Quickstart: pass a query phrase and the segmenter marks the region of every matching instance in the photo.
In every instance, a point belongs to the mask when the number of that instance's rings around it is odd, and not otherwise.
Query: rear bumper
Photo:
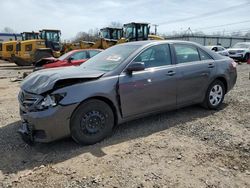
[[[22,123],[18,131],[21,134],[24,141],[29,143],[30,142],[41,142],[46,143],[57,140],[62,138],[67,137],[70,135],[70,119],[71,115],[78,104],[71,104],[73,105],[63,106],[59,106],[47,109],[48,110],[33,112],[25,112],[20,109],[20,114],[22,121]]]

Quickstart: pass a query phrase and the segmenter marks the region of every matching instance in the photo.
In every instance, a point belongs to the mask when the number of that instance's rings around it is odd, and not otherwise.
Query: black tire
[[[51,57],[54,55],[49,51],[45,51],[37,50],[34,54],[34,61],[35,63],[41,59],[44,58]]]
[[[85,102],[80,105],[73,114],[71,118],[70,129],[72,138],[78,143],[83,145],[87,145],[94,144],[102,140],[111,134],[114,124],[114,115],[112,110],[109,105],[102,101],[94,99]]]
[[[207,90],[205,98],[202,104],[202,106],[208,109],[215,109],[213,110],[219,109],[224,99],[225,93],[225,85],[220,80],[216,80],[210,84]],[[211,92],[213,92],[214,89],[214,88],[218,88],[221,87],[221,95],[219,91],[218,89],[218,95],[213,96]],[[214,91],[215,92],[217,93],[217,91]],[[216,87],[217,86],[219,87]],[[220,97],[221,96],[221,99]]]
[[[244,61],[247,62],[250,58],[250,57],[249,53],[247,53],[244,58]]]

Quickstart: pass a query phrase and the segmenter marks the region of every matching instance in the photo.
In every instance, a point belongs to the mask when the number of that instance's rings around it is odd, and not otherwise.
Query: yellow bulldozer
[[[61,45],[60,40],[61,32],[60,30],[44,29],[39,32],[39,39],[34,39],[22,41],[19,41],[16,46],[16,53],[12,55],[11,60],[20,66],[24,66],[31,65],[35,62],[36,62],[42,58],[54,56],[52,57],[59,57],[61,54]]]
[[[0,46],[0,57],[5,60],[10,61],[11,61],[11,57],[16,53],[16,48],[18,41],[16,40],[9,40],[11,41],[6,41],[1,43]],[[22,34],[21,32],[22,40],[23,41],[31,39],[38,39],[39,33],[37,32],[23,32]]]
[[[144,23],[132,22],[130,23],[124,24],[124,33],[123,40],[126,40],[128,42],[133,41],[150,40],[163,40],[165,39],[161,37],[156,35],[151,35],[150,32],[150,24],[148,23]],[[122,42],[124,41],[119,41]]]
[[[93,48],[106,49],[114,45],[118,44],[132,41],[151,40],[163,40],[165,39],[161,37],[156,35],[151,35],[149,34],[150,28],[149,23],[144,23],[133,22],[125,24],[124,24],[123,28],[107,27],[100,29],[100,38],[94,43],[92,43],[84,41],[80,41],[79,44],[76,49],[84,49]]]

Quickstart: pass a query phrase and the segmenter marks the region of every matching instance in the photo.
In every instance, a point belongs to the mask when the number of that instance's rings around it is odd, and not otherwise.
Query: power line
[[[159,25],[163,25],[179,22],[187,21],[195,19],[204,17],[213,16],[217,14],[219,14],[233,10],[235,10],[237,8],[243,8],[241,7],[245,8],[246,5],[250,5],[250,2],[246,2],[246,3],[241,4],[233,6],[232,6],[225,8],[214,11],[208,12],[198,15],[186,18],[179,19],[173,20],[172,20],[165,22],[159,23]]]
[[[206,27],[198,28],[196,29],[207,29],[221,27],[235,25],[243,23],[247,23],[250,22],[250,20],[244,20],[246,21],[236,22],[231,23],[220,25]]]

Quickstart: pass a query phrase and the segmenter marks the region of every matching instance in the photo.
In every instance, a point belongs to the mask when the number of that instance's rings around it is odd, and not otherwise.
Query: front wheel
[[[219,80],[215,80],[208,88],[206,94],[206,96],[203,102],[203,106],[209,109],[218,109],[221,105],[224,99],[225,91],[225,87],[223,83]]]
[[[73,114],[71,120],[71,135],[74,140],[78,143],[80,144],[87,145],[94,144],[102,140],[111,134],[114,124],[114,115],[112,109],[105,102],[98,100],[94,99],[85,102],[80,105]]]

